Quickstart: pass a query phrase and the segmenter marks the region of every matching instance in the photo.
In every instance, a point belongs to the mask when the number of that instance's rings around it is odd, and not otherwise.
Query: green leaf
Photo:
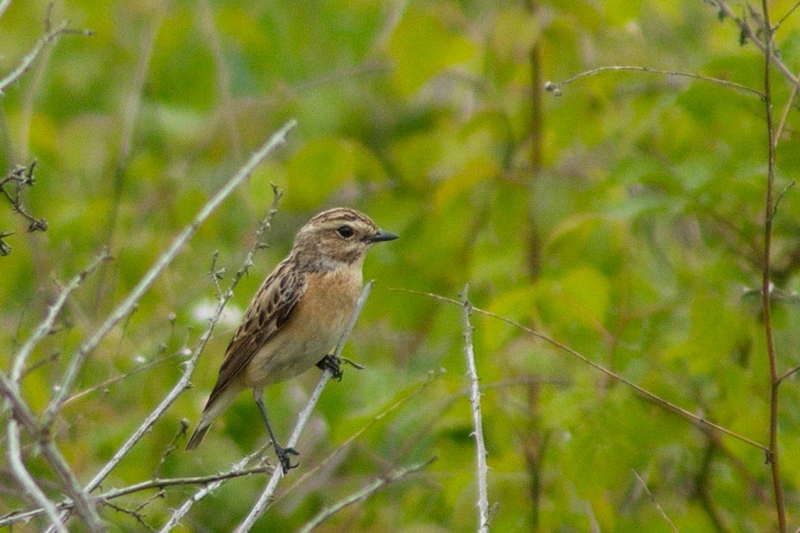
[[[440,18],[432,14],[411,9],[407,12],[390,37],[388,51],[397,64],[393,77],[398,88],[405,94],[410,94],[415,92],[432,77],[441,73],[448,67],[468,60],[476,53],[475,47],[468,39],[448,28]]]

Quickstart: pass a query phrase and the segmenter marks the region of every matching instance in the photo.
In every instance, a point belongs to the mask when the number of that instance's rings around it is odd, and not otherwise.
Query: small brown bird
[[[335,375],[340,375],[338,364],[329,354],[341,337],[362,290],[362,267],[367,251],[373,243],[398,239],[397,235],[378,229],[372,220],[361,212],[348,208],[334,208],[318,214],[300,229],[289,254],[264,281],[246,310],[242,323],[228,346],[217,380],[204,409],[201,419],[187,444],[187,451],[198,446],[214,420],[230,406],[243,390],[250,388],[273,443],[277,455],[285,472],[296,466],[290,463],[289,454],[298,455],[296,449],[280,447],[269,424],[263,400],[264,389],[268,385],[294,377],[315,365],[334,370]]]

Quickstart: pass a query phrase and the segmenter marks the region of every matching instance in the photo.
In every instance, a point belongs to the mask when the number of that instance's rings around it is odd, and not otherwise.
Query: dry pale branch
[[[92,497],[95,500],[107,503],[111,500],[121,497],[152,489],[161,489],[172,486],[201,485],[207,487],[216,482],[226,481],[235,478],[265,473],[269,471],[271,467],[263,466],[246,469],[238,468],[234,466],[229,471],[213,475],[179,478],[156,478],[129,486],[116,489],[112,489]],[[16,523],[25,522],[43,514],[49,514],[46,509],[41,508],[23,512],[10,514],[0,519],[0,527],[8,527]],[[60,511],[71,510],[74,506],[71,501],[67,500],[53,504],[57,521],[62,519],[56,514]],[[248,462],[254,456],[248,456]]]
[[[89,275],[102,263],[110,259],[107,249],[103,250],[90,264],[87,268],[71,279],[61,291],[57,299],[48,309],[46,317],[35,329],[32,334],[15,355],[10,377],[15,383],[19,383],[24,371],[28,356],[43,338],[50,333],[57,317],[70,296],[81,284],[85,278]]]
[[[53,324],[69,296],[100,263],[108,258],[105,250],[82,272],[72,279],[56,301],[49,309],[46,317],[35,329],[31,336],[15,355],[10,379],[0,371],[0,390],[12,412],[7,425],[7,435],[9,450],[9,460],[12,466],[12,472],[25,490],[44,510],[51,522],[52,529],[60,531],[65,529],[64,522],[66,516],[58,517],[53,504],[43,494],[25,468],[21,452],[21,444],[18,423],[22,423],[28,433],[39,442],[41,451],[59,479],[65,492],[75,503],[75,511],[80,515],[89,531],[104,531],[105,527],[87,493],[81,486],[65,459],[50,439],[46,437],[46,427],[40,424],[37,417],[20,393],[20,382],[28,356],[41,339],[50,332]]]
[[[88,356],[108,333],[133,310],[138,301],[175,258],[194,234],[202,223],[208,219],[225,199],[255,170],[272,151],[285,142],[285,137],[296,125],[296,120],[290,120],[253,154],[246,164],[203,206],[195,217],[173,241],[171,245],[159,256],[155,263],[128,295],[107,318],[91,337],[82,344],[74,354],[68,366],[61,383],[46,410],[44,418],[46,427],[51,424],[70,392],[80,369]]]
[[[471,406],[474,429],[473,435],[476,442],[476,457],[478,496],[477,506],[479,511],[479,533],[489,533],[489,514],[487,474],[488,468],[486,460],[487,452],[485,444],[482,422],[480,395],[481,395],[475,359],[472,336],[473,327],[470,322],[470,317],[473,307],[468,298],[468,285],[466,285],[459,297],[463,305],[462,322],[464,345],[464,349],[467,365],[467,372],[470,383],[470,393],[469,397]]]
[[[161,533],[167,533],[180,524],[180,520],[186,515],[194,504],[209,495],[226,481],[241,472],[245,472],[249,464],[256,459],[261,459],[262,453],[267,447],[263,446],[253,453],[245,457],[231,467],[228,473],[219,476],[214,480],[209,482],[201,489],[174,511],[167,523],[158,531]]]
[[[32,336],[20,350],[13,363],[11,379],[0,371],[0,390],[12,412],[13,427],[9,427],[9,434],[15,442],[10,443],[10,448],[19,450],[17,423],[21,423],[28,433],[39,442],[40,450],[56,475],[65,494],[73,503],[72,508],[80,517],[88,531],[105,531],[105,526],[97,513],[95,502],[89,495],[153,425],[180,393],[188,387],[189,379],[198,355],[210,336],[210,328],[202,340],[193,360],[187,366],[180,381],[85,488],[81,486],[67,462],[48,435],[49,429],[63,404],[85,359],[111,329],[132,311],[137,301],[178,254],[198,228],[215,210],[285,138],[296,122],[292,120],[275,133],[199,212],[194,219],[175,239],[169,248],[164,252],[127,297],[73,356],[61,381],[57,387],[41,421],[22,396],[17,382],[21,379],[26,361],[34,346],[49,332],[56,317],[71,293],[88,273],[107,257],[105,251],[85,272],[73,279],[50,309],[46,318],[35,330]],[[57,522],[52,518],[53,506],[45,502],[26,478],[24,470],[17,468],[14,474],[36,502],[43,506],[46,513],[51,519],[51,531],[59,530],[69,514],[63,512]],[[11,461],[21,464],[22,456],[13,456]]]
[[[210,320],[207,328],[193,351],[191,356],[186,362],[180,379],[165,397],[99,472],[87,485],[87,490],[93,491],[131,450],[136,443],[146,434],[167,409],[190,384],[190,379],[199,358],[211,336],[212,332],[235,288],[241,278],[246,273],[248,265],[252,264],[252,257],[256,250],[262,246],[260,238],[269,226],[276,211],[277,203],[283,194],[275,190],[272,207],[260,225],[257,241],[249,253],[245,261],[245,265],[234,278],[228,291],[221,295],[216,309]]]
[[[16,421],[12,417],[7,425],[8,435],[8,455],[11,471],[15,478],[20,484],[28,495],[32,497],[37,504],[40,505],[44,513],[48,516],[54,528],[60,533],[67,533],[67,528],[59,516],[55,505],[44,493],[30,474],[24,464],[19,444],[20,443],[19,428]]]
[[[60,35],[67,34],[75,34],[87,36],[93,35],[93,32],[89,30],[75,30],[69,28],[69,21],[63,21],[55,27],[51,29],[39,39],[29,53],[25,55],[18,65],[5,77],[0,80],[0,95],[2,95],[6,89],[20,79],[25,73],[29,71],[34,62],[41,53],[47,44],[57,39]],[[1,6],[3,11],[8,3]]]
[[[297,533],[310,533],[313,529],[338,512],[348,506],[359,501],[367,498],[385,486],[391,483],[402,479],[426,467],[434,461],[437,457],[433,457],[427,461],[413,465],[407,468],[400,468],[390,473],[386,476],[375,480],[371,483],[360,490],[332,505],[324,508],[301,528]]]
[[[374,425],[405,404],[414,397],[427,389],[430,384],[442,374],[431,372],[423,383],[416,389],[399,399],[393,402],[383,409],[360,428],[344,440],[337,448],[333,450],[324,458],[303,474],[294,484],[284,491],[280,497],[273,500],[273,504],[276,500],[285,496],[308,480],[313,480],[317,474],[329,464],[332,460],[369,429]]]

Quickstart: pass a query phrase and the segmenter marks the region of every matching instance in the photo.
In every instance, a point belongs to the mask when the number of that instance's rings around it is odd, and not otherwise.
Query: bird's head
[[[293,254],[301,256],[323,268],[335,268],[342,264],[347,265],[362,262],[370,246],[375,243],[393,240],[399,238],[395,234],[380,230],[368,216],[354,209],[338,207],[324,211],[315,216],[300,229],[294,242]]]

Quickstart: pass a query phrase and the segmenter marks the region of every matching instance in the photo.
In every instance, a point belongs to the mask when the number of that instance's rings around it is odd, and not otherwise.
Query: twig
[[[212,483],[219,482],[241,477],[268,472],[272,467],[262,466],[248,469],[239,469],[233,468],[227,472],[213,475],[178,478],[156,478],[118,489],[113,489],[93,497],[93,499],[105,503],[113,499],[151,489],[161,489],[172,486],[199,485],[207,486]],[[15,523],[26,521],[46,513],[46,509],[41,508],[10,515],[0,519],[0,527],[7,527]],[[72,509],[73,505],[69,499],[53,506],[61,511]],[[56,513],[56,518],[60,518]]]
[[[469,288],[467,284],[459,296],[463,306],[462,324],[464,343],[464,349],[467,365],[467,371],[470,382],[470,400],[474,429],[473,433],[476,443],[476,450],[478,497],[477,506],[479,510],[479,533],[489,533],[489,515],[487,473],[488,468],[486,460],[487,452],[485,445],[482,422],[479,380],[476,367],[472,337],[473,328],[470,322],[470,317],[473,307],[468,298]]]
[[[776,148],[783,134],[788,117],[794,106],[793,104],[800,88],[800,85],[793,85],[788,98],[784,106],[778,126],[775,128],[775,132],[773,138],[773,143]]]
[[[194,485],[207,485],[211,483],[256,474],[266,473],[272,468],[267,466],[262,466],[248,469],[231,469],[229,472],[212,475],[181,478],[161,478],[153,479],[118,489],[111,490],[105,493],[95,496],[99,500],[108,500],[147,490],[156,488],[160,489],[171,486]]]
[[[752,446],[766,453],[770,451],[768,447],[724,427],[709,421],[676,405],[630,381],[621,375],[614,372],[591,360],[582,354],[560,342],[510,319],[473,306],[473,311],[488,316],[498,319],[524,331],[572,355],[590,366],[612,378],[632,388],[639,393],[659,405],[675,412],[696,423],[723,433]],[[389,289],[428,297],[459,306],[464,305],[456,300],[436,294],[402,289]]]
[[[441,374],[430,371],[425,381],[416,389],[399,399],[393,402],[382,410],[370,420],[344,440],[340,445],[306,471],[303,474],[295,483],[282,492],[280,496],[273,499],[272,503],[279,501],[307,481],[316,479],[317,473],[324,468],[337,456],[341,453],[353,442],[369,429],[417,395],[424,391]]]
[[[800,366],[796,366],[783,374],[779,379],[779,383],[799,372],[800,372]]]
[[[171,516],[165,525],[160,529],[160,533],[167,533],[180,524],[180,521],[189,511],[194,504],[207,496],[212,492],[222,485],[225,480],[235,477],[232,474],[225,477],[217,476],[217,479],[207,484],[200,490],[182,504]],[[255,459],[260,459],[262,452],[267,445],[261,447],[253,453],[245,457],[238,462],[230,469],[228,474],[243,472],[249,463]]]
[[[29,223],[28,232],[45,231],[48,229],[48,224],[45,218],[38,218],[27,212],[23,206],[21,198],[24,187],[31,187],[35,184],[34,173],[36,165],[36,161],[32,161],[27,167],[21,165],[13,167],[4,178],[0,179],[0,192],[4,195],[11,205],[14,212],[24,217]],[[5,188],[8,183],[13,184],[14,188],[13,195]],[[9,255],[5,253],[1,255]]]
[[[55,302],[50,306],[46,317],[37,327],[27,341],[19,350],[15,356],[10,376],[13,381],[18,383],[22,376],[27,359],[33,349],[51,330],[56,319],[72,292],[77,289],[86,277],[90,274],[103,262],[111,258],[110,257],[107,250],[103,250],[89,265],[87,268],[71,279],[69,283],[64,287]]]
[[[180,379],[165,397],[99,472],[87,485],[87,490],[93,491],[130,451],[137,442],[150,430],[152,426],[163,414],[166,410],[189,385],[191,376],[199,358],[211,336],[212,332],[222,313],[227,302],[233,296],[233,291],[246,270],[242,269],[233,280],[229,289],[221,298],[206,330],[193,351],[192,355],[186,362]],[[259,231],[263,232],[265,227],[269,227],[270,222],[276,211],[276,205],[283,194],[274,189],[275,194],[272,206],[261,225]],[[260,240],[253,247],[247,257],[245,263],[251,262],[253,253],[260,247]]]
[[[53,527],[60,533],[68,533],[67,528],[59,516],[55,505],[44,493],[39,487],[26,468],[23,462],[21,452],[19,445],[20,440],[18,423],[12,417],[7,425],[8,433],[8,457],[12,473],[28,495],[32,497],[48,517]]]
[[[711,0],[720,10],[720,12],[732,20],[738,25],[742,35],[753,42],[762,52],[766,53],[769,58],[771,63],[775,64],[788,80],[795,86],[800,86],[800,78],[794,75],[787,65],[778,57],[773,53],[771,44],[766,44],[757,35],[758,32],[753,30],[749,23],[736,15],[725,0]],[[771,40],[772,31],[767,20],[765,25],[770,36],[769,40]]]
[[[286,446],[291,448],[296,446],[300,436],[312,413],[327,383],[333,376],[332,371],[326,367],[316,387],[304,408],[298,416],[298,420]],[[280,479],[284,476],[283,468],[275,468],[269,481],[256,503],[240,526],[236,529],[237,533],[246,533],[252,528],[255,522],[266,508],[272,497]],[[370,280],[364,287],[345,330],[340,338],[333,355],[334,359],[339,357],[346,341],[349,336],[374,284],[374,280]]]
[[[413,465],[407,468],[403,468],[396,470],[385,477],[377,479],[360,490],[332,505],[324,508],[316,515],[299,529],[297,533],[310,533],[313,529],[338,512],[348,506],[359,501],[367,498],[385,486],[391,483],[401,479],[426,467],[437,459],[435,456],[424,462]]]
[[[634,475],[641,484],[644,490],[655,507],[658,512],[671,528],[675,533],[680,533],[678,529],[670,519],[666,513],[657,501],[655,497],[652,493],[647,486],[645,482],[635,470],[633,470]]]
[[[111,330],[132,311],[139,299],[144,294],[184,247],[202,223],[210,217],[219,206],[261,163],[274,149],[285,142],[285,137],[296,125],[296,121],[291,119],[282,127],[263,145],[254,153],[246,164],[203,206],[195,217],[173,241],[171,245],[158,257],[155,263],[123,301],[116,308],[90,338],[84,342],[74,354],[67,368],[61,383],[45,411],[44,422],[46,427],[52,423],[61,406],[69,393],[81,367],[88,356]]]
[[[41,438],[39,443],[41,451],[60,480],[65,493],[74,503],[75,510],[82,520],[82,524],[85,528],[94,533],[101,533],[107,530],[97,511],[95,504],[91,501],[88,490],[84,490],[66,460],[50,438]],[[52,527],[47,530],[52,531]]]
[[[639,66],[605,66],[582,72],[563,81],[559,82],[547,81],[544,86],[545,90],[552,93],[556,96],[562,96],[561,88],[581,78],[594,75],[605,72],[609,72],[630,71],[673,76],[691,78],[721,85],[725,87],[753,94],[763,99],[765,94],[748,86],[726,80],[693,73],[665,70]]]
[[[21,455],[11,455],[13,450],[19,451],[19,434],[17,421],[22,421],[31,435],[39,440],[42,452],[63,484],[64,491],[75,501],[76,510],[84,520],[86,527],[91,531],[101,531],[105,529],[99,516],[65,460],[36,419],[34,414],[19,393],[18,383],[21,378],[27,357],[35,346],[50,330],[61,309],[69,296],[92,271],[103,261],[107,259],[107,253],[103,252],[92,262],[88,268],[75,277],[63,291],[55,303],[51,306],[45,319],[36,329],[29,339],[21,348],[15,357],[10,380],[0,373],[0,388],[11,404],[13,414],[8,423],[8,437],[10,460],[12,464],[18,464],[21,469],[16,469],[17,478],[26,490],[33,495],[51,519],[51,530],[64,531],[63,519],[56,514],[56,520],[52,519],[51,512],[55,512],[55,507],[51,504],[46,506],[40,499],[35,497],[35,483],[25,477]]]
[[[774,126],[772,110],[771,67],[773,60],[773,35],[770,23],[770,14],[767,0],[762,0],[762,13],[765,38],[763,46],[764,58],[764,83],[766,119],[766,129],[768,144],[768,167],[765,200],[764,249],[762,279],[762,312],[770,375],[770,400],[769,447],[767,458],[771,470],[778,524],[780,533],[785,533],[787,528],[780,471],[778,433],[779,386],[781,382],[778,372],[771,313],[771,265],[772,231],[775,207],[774,192],[776,143],[774,136]]]
[[[58,37],[63,34],[75,34],[89,36],[93,35],[94,32],[90,30],[76,30],[68,28],[69,22],[64,20],[57,27],[48,30],[48,32],[39,39],[31,50],[9,74],[4,78],[0,79],[0,96],[7,88],[14,83],[30,69],[33,63],[46,45]],[[1,7],[4,10],[8,3]]]
[[[40,449],[55,473],[62,483],[65,492],[75,503],[75,509],[84,521],[84,525],[92,532],[99,532],[105,530],[96,510],[91,503],[65,460],[51,440],[45,437],[46,433],[39,424],[35,415],[29,406],[21,396],[17,385],[7,377],[4,373],[0,372],[0,392],[10,404],[12,412],[12,417],[9,421],[9,427],[14,420],[23,424],[28,432],[39,441]],[[18,433],[10,430],[9,436],[18,440]],[[19,445],[10,442],[9,446]]]

